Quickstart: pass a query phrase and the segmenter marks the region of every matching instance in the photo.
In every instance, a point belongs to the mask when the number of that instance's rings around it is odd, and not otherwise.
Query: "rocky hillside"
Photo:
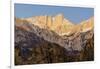
[[[83,61],[93,60],[94,58],[94,39],[93,22],[94,22],[93,17],[88,20],[84,21],[83,21],[79,24],[75,24],[70,22],[69,20],[65,19],[63,15],[61,14],[58,15],[53,17],[51,16],[36,16],[28,18],[15,18],[15,63],[16,65],[31,64],[48,63],[53,63],[66,62]]]

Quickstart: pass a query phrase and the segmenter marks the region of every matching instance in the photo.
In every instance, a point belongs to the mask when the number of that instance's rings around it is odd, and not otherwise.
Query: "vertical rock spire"
[[[52,17],[51,16],[47,16],[47,28],[49,28],[50,29],[52,25]]]
[[[58,30],[60,30],[63,22],[63,18],[64,19],[62,14],[58,14],[58,15],[54,17],[53,24],[53,29],[59,31],[58,34],[59,33],[61,32]]]

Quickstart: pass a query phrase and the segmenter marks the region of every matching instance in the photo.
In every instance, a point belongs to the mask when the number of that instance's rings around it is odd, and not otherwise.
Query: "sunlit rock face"
[[[59,14],[55,16],[46,16],[48,15],[42,16],[36,16],[28,18],[15,18],[15,52],[16,60],[15,58],[16,65],[21,64],[29,64],[46,63],[51,63],[62,62],[79,61],[93,60],[94,44],[94,29],[93,31],[94,25],[94,18],[92,17],[89,19],[78,24],[75,24],[71,22],[67,19],[66,20],[62,14]],[[58,56],[60,55],[61,57]],[[37,52],[37,56],[36,54]],[[86,54],[87,53],[89,54]],[[85,57],[87,58],[84,58]],[[23,62],[24,61],[26,62]]]
[[[93,29],[94,25],[94,17],[91,17],[90,19],[82,21],[81,23],[77,24],[75,24],[71,22],[67,19],[64,18],[63,14],[59,14],[55,16],[45,16],[47,15],[43,16],[36,16],[28,18],[23,18],[23,19],[28,21],[33,24],[39,27],[40,28],[52,30],[58,34],[60,35],[64,35],[66,32],[66,36],[68,33],[68,35],[73,33],[76,32],[85,31]]]
[[[51,16],[45,16],[47,15],[43,16],[38,16],[27,18],[24,19],[35,25],[39,27],[40,28],[51,30],[52,30],[57,33],[60,34],[67,33],[65,32],[69,31],[69,28],[70,30],[72,26],[73,28],[74,23],[73,25],[70,21],[66,20],[62,14],[59,14],[53,17]]]

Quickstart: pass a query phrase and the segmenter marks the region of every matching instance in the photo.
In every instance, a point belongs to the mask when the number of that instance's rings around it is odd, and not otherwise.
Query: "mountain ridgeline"
[[[51,16],[36,16],[28,18],[15,18],[15,65],[19,65],[34,64],[54,63],[68,62],[85,61],[90,61],[94,60],[94,29],[93,31],[94,25],[94,18],[92,17],[89,19],[85,21],[80,22],[82,23],[75,24],[64,18],[65,17],[61,14],[58,15],[53,17]]]

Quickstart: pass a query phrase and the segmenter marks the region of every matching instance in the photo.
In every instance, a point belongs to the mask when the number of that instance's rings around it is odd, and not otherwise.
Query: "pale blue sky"
[[[86,20],[93,16],[94,16],[94,9],[92,8],[85,8],[75,7],[61,6],[55,6],[41,5],[27,4],[20,4],[16,3],[14,6],[15,10],[15,17],[20,18],[32,17],[32,16],[47,15],[54,16],[60,13],[62,13],[66,19],[70,20],[70,21],[75,23],[79,23],[84,20]]]

